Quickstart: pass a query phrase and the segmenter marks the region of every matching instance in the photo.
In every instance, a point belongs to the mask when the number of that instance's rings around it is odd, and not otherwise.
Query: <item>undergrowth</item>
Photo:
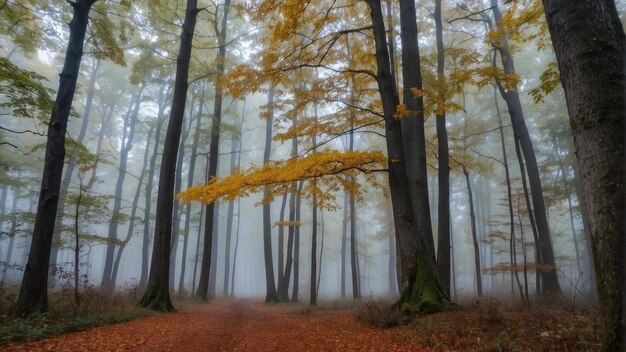
[[[27,318],[16,318],[13,312],[18,291],[18,287],[5,287],[0,289],[0,345],[13,342],[30,341],[41,339],[67,332],[80,331],[93,327],[108,324],[123,322],[154,313],[148,310],[137,307],[140,296],[138,287],[129,287],[113,292],[92,287],[88,287],[81,292],[81,303],[77,305],[65,290],[52,290],[49,294],[49,302],[50,312],[42,314],[35,314]]]
[[[380,328],[388,328],[397,326],[401,324],[403,317],[399,310],[394,306],[392,302],[384,300],[371,300],[363,303],[358,310],[357,315],[358,319],[366,324]]]
[[[404,340],[417,345],[429,347],[439,351],[457,350],[462,351],[515,351],[519,352],[530,351],[534,352],[547,351],[561,352],[584,351],[599,351],[601,339],[600,319],[596,311],[590,310],[576,313],[566,309],[543,306],[530,310],[526,308],[507,306],[495,300],[489,300],[459,307],[459,311],[434,314],[420,317],[398,331]]]

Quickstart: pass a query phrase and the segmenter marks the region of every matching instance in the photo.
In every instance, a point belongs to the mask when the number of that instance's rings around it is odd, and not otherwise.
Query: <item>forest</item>
[[[1,0],[0,5],[0,349],[11,351],[37,350],[346,351],[626,351],[626,36],[624,32],[625,0],[50,0]]]

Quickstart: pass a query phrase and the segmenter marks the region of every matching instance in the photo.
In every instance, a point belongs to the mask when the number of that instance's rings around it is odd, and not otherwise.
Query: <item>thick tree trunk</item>
[[[140,306],[161,311],[173,311],[169,293],[169,272],[174,188],[177,151],[181,135],[188,85],[189,66],[191,55],[192,45],[197,15],[199,11],[197,7],[197,0],[187,0],[186,12],[180,37],[180,45],[177,62],[175,85],[169,123],[165,140],[159,181],[154,240],[150,272],[146,290],[140,302]]]
[[[399,104],[397,89],[391,73],[380,0],[368,0],[376,49],[376,57],[378,69],[377,76],[378,88],[382,103],[385,120],[390,190],[394,215],[397,245],[399,249],[403,275],[402,296],[398,304],[402,310],[408,313],[412,311],[422,312],[442,309],[446,309],[449,303],[447,298],[434,277],[434,248],[428,247],[427,231],[422,232],[422,237],[418,238],[418,231],[412,201],[410,197],[408,180],[405,168],[405,157],[400,123],[395,117],[396,109]],[[400,15],[404,22],[402,30],[411,31],[405,26],[411,26],[410,22],[416,23],[414,3],[410,1],[402,1],[402,12],[411,12]],[[427,256],[418,254],[419,240],[423,241],[421,250],[433,250]],[[410,51],[411,44],[407,43],[406,47],[403,42],[403,48]],[[416,60],[407,52],[407,61]],[[430,214],[421,214],[429,218],[422,220],[430,222]],[[426,303],[421,299],[429,296]],[[430,242],[432,245],[432,233],[430,233]],[[408,88],[419,87],[410,85],[410,81]],[[408,101],[415,100],[411,95]],[[421,205],[427,207],[427,201]],[[408,42],[413,40],[403,37]],[[423,118],[419,124],[423,126]],[[427,223],[420,225],[428,227]]]
[[[400,120],[402,128],[402,140],[405,156],[404,161],[412,203],[414,208],[416,224],[418,247],[427,263],[434,273],[436,269],[436,258],[432,230],[428,192],[426,152],[425,146],[424,115],[423,98],[419,92],[413,89],[422,90],[422,84],[419,49],[418,44],[417,22],[415,8],[415,1],[407,0],[400,0],[400,8],[402,59],[403,102],[408,112],[408,116]]]
[[[36,312],[44,312],[48,310],[47,290],[49,261],[58,203],[65,153],[65,138],[67,127],[67,123],[75,91],[83,50],[85,35],[89,20],[89,12],[95,0],[77,0],[69,4],[73,7],[73,16],[69,25],[70,33],[63,70],[60,76],[59,88],[48,127],[44,167],[37,211],[28,261],[24,269],[24,274],[16,307],[16,313],[20,316],[24,317]]]
[[[219,45],[216,63],[215,95],[210,147],[207,182],[217,175],[219,156],[220,129],[222,116],[223,90],[220,80],[225,71],[226,41],[226,33],[230,8],[230,0],[225,0],[223,8],[223,16],[221,24],[221,28],[218,28],[217,19],[217,13],[214,27]],[[199,282],[196,296],[204,301],[208,300],[209,281],[211,272],[211,259],[215,256],[211,253],[214,247],[214,239],[217,240],[217,233],[213,233],[214,227],[214,222],[216,225],[219,219],[214,219],[216,204],[207,204],[206,211],[205,232],[204,236],[203,255]]]
[[[626,97],[625,90],[626,38],[614,2],[609,0],[574,2],[558,0],[544,0],[546,15],[559,66],[567,103],[581,176],[585,203],[590,216],[590,229],[594,255],[599,301],[605,329],[603,351],[626,351],[626,302],[624,284],[626,256],[624,252],[626,232],[626,148],[625,135]]]
[[[438,92],[437,96],[439,100],[437,103],[442,105],[443,109],[437,109],[436,120],[436,125],[438,145],[438,233],[437,260],[437,277],[443,291],[449,296],[450,292],[450,206],[450,181],[449,176],[450,172],[448,138],[446,124],[446,115],[445,110],[447,86],[445,72],[445,56],[443,38],[443,30],[441,10],[441,0],[435,0],[435,16],[437,48],[437,72],[438,76],[437,83]]]

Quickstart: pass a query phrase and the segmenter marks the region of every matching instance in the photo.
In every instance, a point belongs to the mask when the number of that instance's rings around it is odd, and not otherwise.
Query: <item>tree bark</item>
[[[405,156],[404,160],[411,198],[415,214],[415,221],[417,233],[418,249],[423,251],[423,256],[430,269],[434,273],[436,269],[436,260],[432,230],[428,192],[426,152],[425,146],[424,113],[423,97],[412,90],[415,89],[422,90],[422,82],[418,42],[417,23],[415,7],[415,1],[407,0],[400,0],[400,7],[402,59],[403,103],[410,114],[400,120],[402,128],[402,139]]]
[[[604,339],[602,349],[606,351],[626,351],[626,301],[624,285],[626,258],[624,251],[626,232],[626,148],[625,135],[626,96],[625,91],[626,38],[614,2],[609,0],[574,2],[555,0],[543,0],[545,11],[561,75],[579,164],[585,203],[590,216],[590,225],[600,309],[604,324]]]
[[[67,128],[67,123],[75,91],[83,51],[85,35],[89,21],[89,12],[95,0],[77,0],[69,4],[73,7],[73,16],[69,25],[70,33],[63,70],[60,76],[59,87],[48,127],[44,167],[37,211],[28,261],[24,269],[24,274],[16,307],[16,312],[18,316],[26,317],[36,312],[44,312],[48,310],[47,288],[50,253],[58,203],[65,153],[65,136]]]
[[[397,245],[400,250],[403,278],[402,296],[398,304],[399,308],[406,313],[415,312],[430,312],[448,308],[450,303],[434,277],[434,247],[429,247],[427,235],[430,221],[428,210],[427,192],[421,196],[421,211],[414,211],[409,189],[409,181],[407,177],[405,153],[400,122],[394,117],[399,101],[397,90],[391,70],[380,0],[368,0],[374,36],[378,71],[376,77],[383,108],[387,146],[389,181],[394,217]],[[401,15],[403,31],[410,31],[416,22],[414,2],[402,0]],[[407,61],[416,60],[416,51],[417,39],[413,45],[408,33],[403,33],[405,52],[402,61],[409,66],[403,70],[416,67],[419,71],[419,65],[410,65]],[[420,213],[425,223],[420,224],[422,237],[418,236],[418,230],[416,222],[416,213]],[[406,88],[410,93],[410,88],[420,88],[422,83],[412,85],[413,79],[404,83]],[[415,124],[423,126],[423,115],[421,121]],[[410,107],[415,111],[416,107],[412,102]],[[416,101],[413,97],[409,96],[409,101]],[[432,233],[430,233],[430,244],[432,244]],[[425,182],[420,186],[426,186]]]
[[[438,92],[437,96],[439,100],[436,104],[442,104],[443,109],[437,110],[436,119],[436,124],[438,147],[438,234],[437,259],[437,278],[444,292],[450,296],[450,222],[450,178],[449,153],[445,106],[446,102],[446,93],[447,86],[445,72],[445,56],[443,38],[443,30],[441,10],[441,0],[435,0],[435,16],[437,51],[437,84]]]
[[[163,311],[174,311],[169,294],[169,278],[170,251],[172,228],[172,218],[175,174],[177,151],[181,135],[188,85],[188,79],[193,37],[198,11],[197,0],[187,0],[186,12],[180,37],[180,44],[176,69],[176,77],[171,111],[164,146],[159,182],[155,226],[154,241],[150,271],[146,290],[139,304],[143,307]]]

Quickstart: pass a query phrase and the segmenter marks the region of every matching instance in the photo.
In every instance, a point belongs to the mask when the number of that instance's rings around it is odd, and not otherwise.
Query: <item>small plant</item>
[[[400,325],[402,318],[401,314],[391,303],[380,300],[366,301],[358,311],[358,319],[363,322],[369,325],[375,326],[379,328],[391,328]]]

